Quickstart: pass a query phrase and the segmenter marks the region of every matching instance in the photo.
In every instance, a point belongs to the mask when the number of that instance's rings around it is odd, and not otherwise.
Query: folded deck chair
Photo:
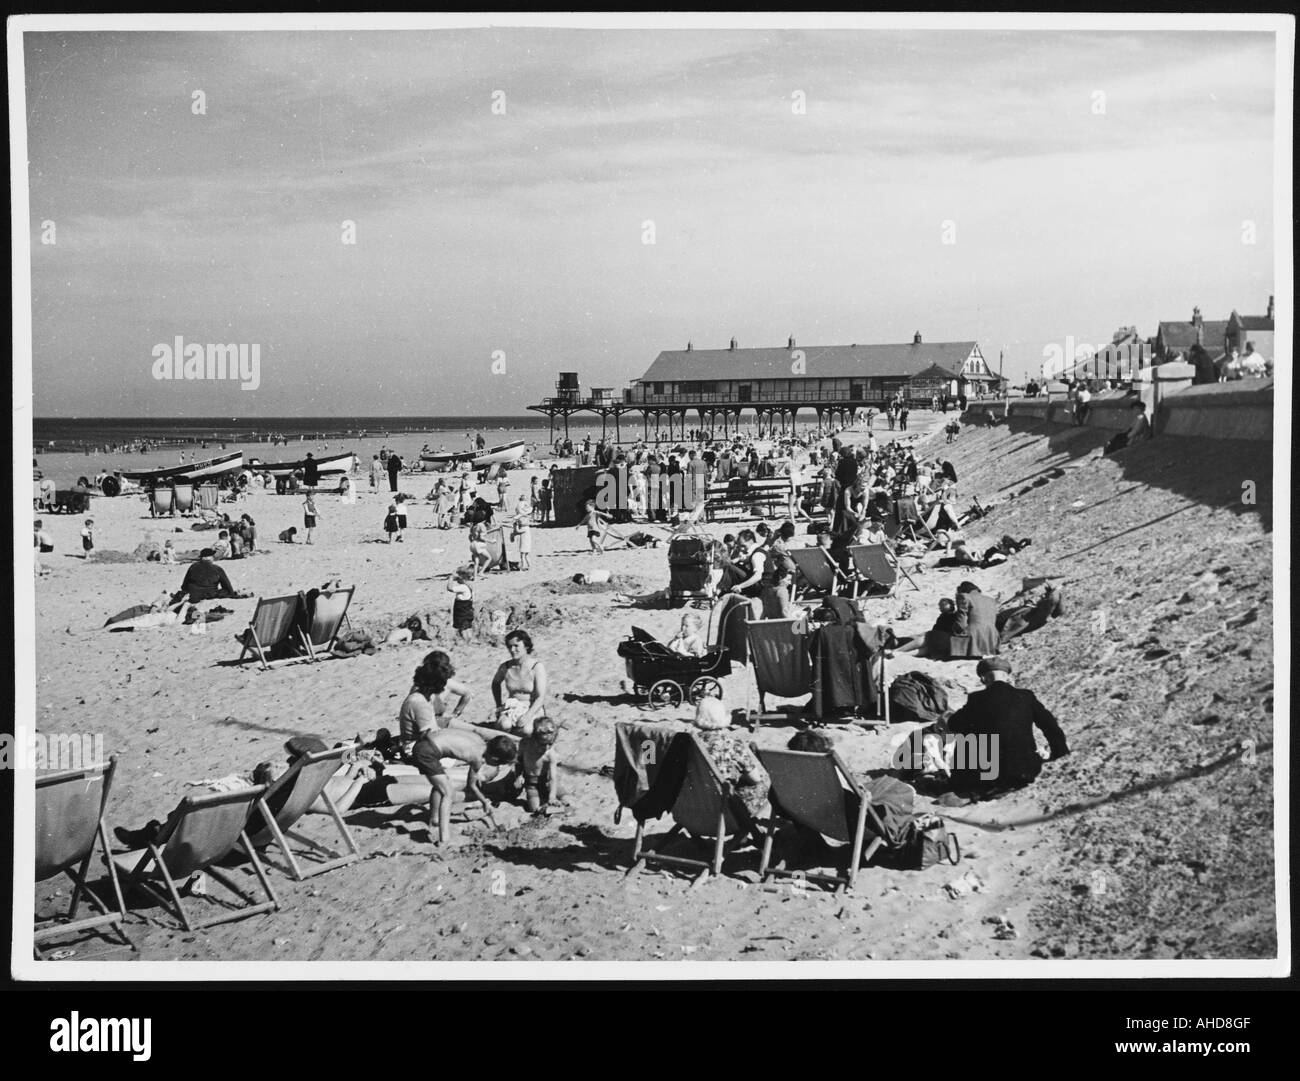
[[[250,844],[257,850],[274,843],[283,855],[295,880],[300,881],[351,863],[360,858],[358,847],[325,787],[337,771],[344,755],[356,749],[356,743],[300,756],[283,775],[270,785],[258,800],[248,828]],[[347,849],[347,854],[338,854],[291,831],[318,799],[322,799]],[[288,843],[290,836],[315,853],[327,857],[302,867]]]
[[[245,828],[255,803],[263,796],[268,786],[260,785],[237,791],[186,797],[180,802],[161,829],[156,839],[144,849],[112,857],[118,869],[126,874],[125,890],[140,888],[166,907],[170,901],[184,929],[191,931],[278,909],[279,904]],[[221,884],[244,903],[200,920],[192,919],[184,906],[177,883],[201,872]],[[267,899],[259,902],[213,864],[230,854],[237,844],[242,845]],[[160,879],[168,894],[164,897],[153,884]]]
[[[205,484],[198,487],[196,493],[197,509],[216,511],[219,503],[219,487],[215,484]]]
[[[295,641],[294,634],[298,631],[298,640],[302,639],[301,625],[306,619],[300,615],[304,601],[302,593],[270,598],[260,598],[246,630],[236,637],[243,647],[236,663],[242,662],[246,654],[253,653],[260,662],[262,670],[307,659],[299,655],[271,659],[270,654],[279,646],[289,641]]]
[[[170,487],[159,486],[154,488],[151,494],[151,503],[153,512],[156,516],[167,515],[174,513],[174,490]]]
[[[754,668],[759,697],[759,713],[750,719],[753,724],[770,717],[785,716],[767,711],[766,696],[773,695],[783,698],[795,698],[812,693],[812,671],[805,624],[803,619],[772,619],[747,622],[748,649]]]
[[[42,882],[66,872],[74,884],[67,914],[37,921],[33,939],[37,959],[41,957],[40,944],[50,939],[112,925],[131,948],[135,946],[120,927],[127,914],[115,866],[111,861],[105,812],[117,761],[114,756],[107,764],[81,770],[38,775],[35,785],[35,881]],[[116,909],[111,911],[87,885],[86,878],[98,838],[116,902]],[[99,914],[76,919],[82,896],[88,899]]]
[[[842,585],[847,584],[844,575],[825,549],[818,546],[805,548],[788,548],[788,553],[793,561],[804,584],[802,588],[796,588],[796,599],[812,596],[834,596]]]
[[[173,506],[174,510],[183,514],[191,514],[194,508],[195,492],[194,485],[187,483],[177,483],[173,489]]]
[[[754,745],[753,750],[770,776],[771,817],[764,825],[764,842],[759,872],[761,879],[782,875],[829,883],[852,890],[861,864],[868,861],[884,842],[885,828],[857,781],[836,752],[813,753],[776,749],[763,750]],[[845,869],[839,874],[809,873],[772,868],[771,861],[776,824],[780,820],[788,821],[845,846]],[[867,829],[870,822],[872,835],[868,840]]]
[[[653,863],[699,871],[696,882],[722,872],[726,842],[747,834],[753,825],[740,802],[733,798],[731,785],[723,780],[704,748],[693,733],[681,732],[671,742],[668,759],[656,776],[649,798],[664,798],[670,794],[653,790],[662,786],[675,786],[667,809],[675,824],[657,842],[655,849],[646,847],[644,831],[646,816],[638,815],[630,875]],[[709,851],[708,859],[664,854],[663,848],[682,835]],[[672,763],[675,758],[679,764],[676,769]]]
[[[342,629],[356,587],[316,593],[314,599],[300,594],[304,613],[303,624],[298,631],[308,658],[314,661],[331,657],[334,644]],[[309,623],[306,614],[309,610],[310,614]]]

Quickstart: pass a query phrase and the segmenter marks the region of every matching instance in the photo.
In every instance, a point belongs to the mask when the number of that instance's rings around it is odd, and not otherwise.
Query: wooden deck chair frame
[[[791,877],[826,883],[851,892],[854,888],[861,866],[869,861],[884,844],[885,829],[866,794],[835,750],[823,753],[802,752],[779,749],[762,750],[755,745],[750,746],[772,778],[772,786],[770,794],[771,816],[762,824],[764,839],[759,871],[760,882],[772,877]],[[784,821],[815,830],[816,824],[803,820],[782,803],[776,777],[781,771],[773,771],[769,762],[782,756],[804,759],[824,759],[832,763],[835,771],[836,799],[846,790],[857,798],[858,810],[852,825],[852,835],[844,872],[837,874],[795,871],[771,867],[777,822]],[[868,819],[872,821],[876,834],[863,851]]]
[[[268,598],[260,598],[245,631],[236,637],[243,645],[236,663],[242,662],[246,654],[252,653],[257,657],[263,671],[309,659],[311,655],[269,659],[268,654],[273,648],[292,636],[298,628],[298,614],[303,603],[303,593]],[[281,606],[282,610],[277,621],[271,624],[266,636],[258,632],[259,620],[263,610]],[[300,641],[303,636],[298,630]]]
[[[266,791],[265,784],[238,791],[186,797],[171,814],[156,839],[150,843],[128,874],[125,887],[127,893],[136,888],[143,890],[166,908],[170,903],[186,932],[222,924],[278,909],[280,904],[273,891],[262,864],[246,832],[247,821],[253,807]],[[244,812],[237,838],[231,843],[211,846],[209,850],[195,855],[193,848],[182,841],[176,843],[183,857],[184,877],[200,872],[219,883],[245,903],[235,909],[197,920],[191,918],[184,906],[176,880],[166,861],[171,846],[189,819],[198,817],[216,808],[243,803]],[[213,865],[232,851],[237,843],[241,845],[267,898],[260,902]],[[167,888],[165,897],[148,879],[151,867]],[[120,868],[131,859],[134,853],[117,857]]]
[[[864,583],[873,583],[887,588],[884,598],[892,597],[898,582],[900,568],[896,562],[890,560],[888,547],[884,544],[862,544],[849,547],[848,552],[853,566],[855,577],[853,582],[854,598],[858,597]],[[888,568],[888,578],[882,577],[885,568]]]
[[[676,820],[670,830],[656,838],[655,849],[647,847],[643,821],[638,818],[629,877],[647,866],[660,864],[699,872],[694,883],[699,884],[711,875],[720,876],[724,865],[726,842],[748,834],[756,825],[733,798],[732,785],[723,779],[704,747],[693,733],[681,733],[692,742],[692,753],[698,756],[700,766],[706,770],[706,775],[718,790],[718,811],[715,836],[696,835]],[[710,847],[709,859],[692,859],[688,857],[664,854],[660,851],[679,836],[685,836],[696,844]],[[733,834],[727,834],[727,818],[730,810],[736,830]]]
[[[839,587],[848,583],[843,573],[827,551],[819,546],[792,548],[787,550],[798,571],[796,581],[796,599],[834,595]],[[809,588],[799,589],[797,584],[801,577]]]
[[[360,858],[358,846],[326,788],[328,781],[335,773],[344,755],[356,750],[359,745],[355,743],[302,756],[257,799],[256,807],[263,817],[264,829],[248,838],[255,849],[275,843],[287,863],[293,880],[300,882],[354,862]],[[346,853],[335,852],[293,832],[293,828],[319,797],[323,801],[347,849]],[[328,857],[323,861],[312,862],[304,868],[290,846],[290,837],[314,852]],[[320,767],[319,783],[313,778],[301,792],[297,791],[305,770],[317,771],[312,767]],[[277,813],[270,806],[284,789],[291,790]]]
[[[333,647],[347,620],[347,614],[356,586],[320,592],[316,598],[313,606],[309,635],[299,628],[299,637],[308,660],[313,662],[333,657]],[[323,617],[318,616],[322,600],[332,602],[337,598],[342,598],[337,617],[329,624],[324,623]],[[305,594],[299,593],[300,603],[305,607],[307,602]],[[319,625],[320,634],[316,633]]]
[[[175,493],[170,484],[165,486],[160,484],[153,489],[150,494],[150,500],[154,516],[174,516],[175,510]]]
[[[37,922],[33,935],[33,949],[37,959],[43,958],[41,944],[50,940],[104,927],[112,926],[131,949],[137,948],[121,926],[126,918],[126,907],[116,867],[111,858],[106,810],[118,757],[112,756],[108,763],[85,769],[38,776],[36,780],[36,866],[40,882],[64,872],[72,879],[74,886],[67,913]],[[50,854],[43,845],[42,824],[45,820],[42,793],[58,786],[82,784],[85,793],[97,782],[100,788],[99,803],[93,828],[74,845],[75,852],[64,851],[61,855]],[[88,886],[86,880],[94,853],[95,840],[98,839],[116,902],[116,910],[110,910]],[[83,894],[97,911],[96,915],[76,919]],[[40,874],[43,863],[48,873]]]

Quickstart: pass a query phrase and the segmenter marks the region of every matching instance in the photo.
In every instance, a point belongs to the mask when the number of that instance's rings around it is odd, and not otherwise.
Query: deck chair
[[[185,930],[192,931],[278,909],[280,906],[245,828],[254,805],[267,790],[265,784],[235,791],[183,798],[148,848],[112,857],[119,870],[126,874],[125,890],[141,889],[167,908],[169,900]],[[192,919],[184,906],[177,884],[202,871],[245,903],[200,920]],[[230,854],[237,844],[242,845],[267,899],[259,902],[213,864]],[[167,897],[158,891],[153,883],[160,879],[166,888]]]
[[[246,654],[253,653],[260,662],[262,670],[303,660],[302,656],[283,657],[272,660],[269,655],[276,647],[291,639],[296,630],[302,639],[300,611],[305,599],[299,594],[259,599],[247,629],[236,637],[243,647],[236,663],[242,662]]]
[[[38,920],[32,937],[37,960],[42,957],[40,944],[51,939],[112,925],[127,944],[135,947],[121,926],[127,915],[116,868],[111,861],[105,812],[117,761],[114,755],[106,765],[38,776],[35,785],[35,881],[42,882],[66,872],[74,884],[68,911],[63,915]],[[116,909],[111,911],[85,883],[98,838],[116,902]],[[77,919],[77,914],[83,895],[99,914]]]
[[[796,590],[796,599],[812,596],[833,596],[843,586],[847,585],[847,580],[835,562],[823,547],[818,546],[805,548],[792,548],[787,550],[805,584],[804,588]]]
[[[294,880],[301,881],[351,863],[360,858],[359,850],[340,813],[326,790],[326,785],[337,771],[344,755],[356,749],[356,743],[299,757],[282,776],[270,785],[258,800],[249,824],[249,840],[254,849],[262,849],[274,843],[283,855]],[[337,853],[290,831],[318,799],[323,800],[347,849],[346,855]],[[290,837],[326,859],[315,861],[304,868],[287,842]]]
[[[854,777],[836,752],[812,753],[778,749],[763,750],[754,745],[753,750],[770,776],[771,817],[764,825],[764,842],[759,872],[761,881],[773,875],[800,877],[852,890],[860,867],[884,844],[885,828]],[[846,868],[838,874],[808,873],[771,867],[772,852],[777,822],[783,820],[849,846],[845,853]],[[869,820],[874,834],[868,842],[866,835]]]
[[[173,507],[175,511],[184,514],[191,514],[194,508],[195,492],[194,485],[187,483],[176,483],[173,489]]]
[[[751,717],[751,727],[765,719],[783,717],[783,714],[768,712],[765,697],[770,694],[783,698],[794,698],[811,694],[812,669],[807,642],[806,625],[802,619],[772,619],[747,622],[748,651],[754,667],[759,696],[759,712]]]
[[[174,513],[174,490],[169,486],[165,487],[159,486],[154,488],[151,494],[151,503],[154,516],[170,515]]]
[[[219,487],[215,484],[203,484],[198,487],[196,493],[197,509],[217,511],[219,502]]]
[[[313,661],[331,658],[334,644],[347,618],[347,612],[356,587],[350,588],[318,593],[310,607],[310,623],[306,630],[306,618],[299,632],[307,657]],[[305,595],[299,594],[305,611],[308,603]]]
[[[673,798],[669,812],[674,821],[672,828],[658,840],[654,849],[645,846],[644,819],[638,817],[630,874],[634,874],[647,865],[660,864],[698,871],[696,882],[722,874],[726,843],[748,833],[754,825],[738,801],[733,798],[730,784],[722,779],[706,751],[693,733],[683,732],[676,736],[669,752],[685,755],[684,772],[679,775],[666,769],[655,779],[680,777],[680,787]],[[708,859],[664,854],[662,850],[681,834],[708,851]]]

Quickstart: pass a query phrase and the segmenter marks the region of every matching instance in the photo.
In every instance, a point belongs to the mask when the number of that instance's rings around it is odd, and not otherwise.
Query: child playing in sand
[[[316,525],[317,513],[313,493],[309,491],[306,495],[303,503],[304,519],[304,526],[306,534],[305,544],[313,544],[313,532]]]
[[[93,530],[94,524],[92,519],[89,518],[85,519],[83,530],[81,534],[83,549],[83,559],[88,559],[94,548]]]
[[[398,541],[402,540],[400,529],[396,503],[390,503],[384,522],[384,530],[387,536],[387,543],[393,543],[394,535]]]
[[[473,578],[476,579],[485,573],[493,561],[492,553],[487,543],[487,523],[483,520],[475,522],[471,527],[469,534],[469,541],[472,564]]]
[[[295,539],[297,531],[296,527],[289,527],[279,533],[278,538],[281,543],[286,543],[291,544],[295,543]]]
[[[398,540],[402,542],[402,535],[408,527],[407,508],[407,501],[408,497],[404,493],[400,493],[395,498],[396,511],[398,528]]]
[[[550,480],[544,480],[541,484],[538,503],[540,524],[545,524],[551,520],[551,516],[553,501],[553,493]]]
[[[705,643],[701,635],[702,620],[698,612],[686,612],[682,617],[679,633],[668,644],[668,648],[676,653],[684,656],[701,657],[707,651]]]
[[[535,722],[532,733],[521,738],[518,747],[518,755],[512,769],[502,778],[482,785],[483,794],[496,801],[516,801],[522,793],[529,813],[549,815],[553,812],[553,806],[562,803],[559,782],[560,763],[554,748],[558,734],[558,725],[551,718],[543,716]]]
[[[474,624],[473,589],[469,583],[474,580],[474,569],[463,565],[455,573],[448,583],[447,590],[454,595],[452,610],[452,626],[462,640],[468,640]]]
[[[604,540],[611,520],[596,509],[595,500],[587,500],[585,504],[585,513],[580,525],[585,528],[587,537],[593,552],[604,555]]]
[[[412,762],[433,788],[430,800],[428,823],[431,836],[437,823],[436,846],[440,848],[452,847],[452,839],[450,817],[453,792],[441,759],[450,758],[467,764],[469,768],[464,792],[467,802],[475,801],[481,804],[490,823],[496,829],[496,822],[491,810],[491,804],[481,789],[482,782],[492,780],[502,767],[510,765],[517,757],[518,751],[514,740],[507,736],[499,736],[487,741],[470,729],[455,727],[424,729],[412,748]]]

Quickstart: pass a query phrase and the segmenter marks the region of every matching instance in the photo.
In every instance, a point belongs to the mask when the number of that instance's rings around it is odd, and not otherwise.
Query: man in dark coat
[[[1038,727],[1047,741],[1052,761],[1069,754],[1066,738],[1054,716],[1047,710],[1031,691],[1014,687],[1010,682],[1011,664],[1001,656],[982,659],[976,669],[985,689],[972,693],[966,704],[947,720],[948,733],[957,737],[951,790],[984,799],[1029,784],[1039,776],[1043,762],[1038,752],[1033,730]]]
[[[312,454],[309,452],[304,463],[303,474],[303,482],[306,487],[313,488],[317,487],[319,483],[319,466]]]
[[[390,452],[387,462],[387,466],[390,482],[390,491],[395,493],[399,490],[398,481],[399,475],[403,464],[399,455],[395,452]]]
[[[970,636],[969,652],[965,656],[987,656],[997,654],[999,650],[999,632],[996,624],[997,614],[997,603],[993,598],[983,594],[973,582],[965,581],[958,587],[956,599],[956,618],[954,622],[954,634]]]

